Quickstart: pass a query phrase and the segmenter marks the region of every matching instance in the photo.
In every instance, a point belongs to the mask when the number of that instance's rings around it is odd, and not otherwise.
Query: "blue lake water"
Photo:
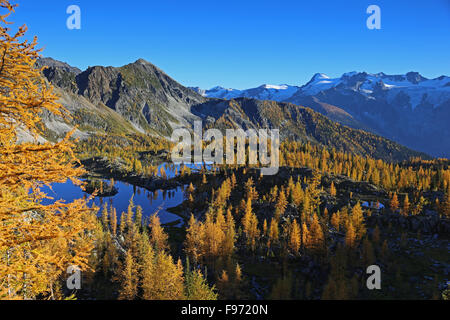
[[[157,213],[160,218],[162,224],[177,222],[176,226],[181,226],[183,222],[182,218],[174,214],[167,211],[168,208],[175,207],[182,203],[184,199],[184,190],[185,186],[167,190],[159,190],[152,192],[125,182],[115,181],[114,185],[118,191],[116,195],[108,197],[96,197],[93,202],[102,209],[104,203],[108,203],[108,206],[112,205],[116,209],[119,220],[122,212],[126,212],[131,198],[133,198],[133,202],[135,206],[140,205],[143,210],[143,217],[145,218]],[[64,199],[67,203],[77,199],[91,196],[80,188],[81,187],[74,185],[70,180],[65,183],[59,184],[53,184],[51,188],[44,188],[43,191],[55,200],[45,200],[43,204],[48,204],[56,200]],[[181,166],[170,163],[162,163],[158,168],[158,175],[161,171],[163,167],[167,178],[172,178],[181,172]],[[208,164],[193,163],[184,165],[194,171],[200,170],[202,166],[208,171],[212,167]],[[105,180],[105,185],[111,181]]]
[[[162,224],[178,221],[178,226],[182,224],[182,219],[178,216],[167,211],[168,208],[177,206],[183,202],[184,192],[184,187],[177,187],[176,189],[164,190],[159,190],[151,192],[143,188],[137,187],[121,181],[116,181],[114,185],[118,191],[116,195],[108,197],[96,197],[93,202],[102,209],[104,203],[108,203],[108,206],[112,205],[116,210],[119,218],[122,212],[126,212],[131,198],[133,198],[133,203],[142,207],[143,211],[143,216],[146,217],[157,213],[160,218]],[[53,184],[52,189],[44,189],[48,196],[52,197],[56,200],[64,199],[67,203],[80,198],[91,196],[85,192],[78,186],[74,185],[70,180],[65,183],[59,184]],[[55,200],[46,200],[46,203],[50,203]],[[105,180],[105,183],[110,181]]]
[[[182,165],[170,163],[163,163],[158,166],[158,175],[160,176],[161,169],[164,168],[165,174],[166,172],[166,177],[170,179],[171,178],[175,177],[176,175],[180,173]],[[191,169],[191,171],[199,171],[203,168],[206,170],[212,170],[212,167],[210,162],[206,162],[202,163],[192,163],[184,164],[184,166]]]

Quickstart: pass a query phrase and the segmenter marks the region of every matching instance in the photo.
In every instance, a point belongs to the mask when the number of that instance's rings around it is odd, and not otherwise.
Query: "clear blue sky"
[[[143,58],[158,66],[183,85],[207,88],[217,85],[242,89],[257,86],[264,83],[301,85],[310,79],[314,73],[321,72],[333,77],[351,71],[384,72],[390,74],[396,74],[417,71],[429,78],[450,74],[450,0],[413,1],[409,0],[284,1],[266,0],[251,1],[241,0],[214,1],[140,0],[117,1],[95,0],[14,0],[20,5],[12,19],[19,24],[27,23],[30,35],[38,35],[40,44],[45,48],[43,54],[69,63],[82,69],[95,65],[107,65],[118,66]],[[68,30],[66,26],[66,8],[72,4],[79,5],[82,11],[82,30]],[[381,7],[382,30],[369,30],[366,26],[366,9],[371,3]]]

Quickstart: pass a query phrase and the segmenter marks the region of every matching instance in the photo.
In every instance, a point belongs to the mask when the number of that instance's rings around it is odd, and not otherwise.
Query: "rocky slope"
[[[310,109],[289,103],[281,103],[273,101],[242,98],[227,100],[215,99],[205,103],[194,106],[192,110],[194,114],[206,120],[208,126],[221,129],[231,128],[254,129],[264,128],[279,129],[281,139],[289,139],[321,144],[351,153],[392,161],[397,161],[417,156],[428,158],[426,154],[413,151],[394,142],[371,133],[360,130],[353,129],[332,121],[321,114]]]
[[[190,112],[190,106],[205,101],[202,96],[191,90],[182,86],[149,62],[141,59],[135,62],[119,68],[98,66],[91,67],[82,72],[75,68],[69,67],[63,63],[56,63],[55,60],[46,58],[38,61],[38,65],[45,65],[49,67],[43,72],[47,79],[59,89],[63,105],[69,109],[75,116],[75,121],[90,132],[100,129],[104,131],[137,131],[170,136],[172,129],[181,126],[189,126],[189,123],[196,119]],[[109,121],[112,116],[114,121]]]

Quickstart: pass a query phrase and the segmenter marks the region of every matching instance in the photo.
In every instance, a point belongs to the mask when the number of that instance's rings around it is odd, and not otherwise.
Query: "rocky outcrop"
[[[401,227],[402,229],[414,232],[420,232],[422,234],[439,234],[446,235],[450,234],[450,220],[440,216],[434,211],[427,210],[423,214],[405,217],[398,214],[387,212],[386,211],[373,213],[369,218],[367,216],[368,224],[380,223],[382,225],[386,225],[390,224]]]

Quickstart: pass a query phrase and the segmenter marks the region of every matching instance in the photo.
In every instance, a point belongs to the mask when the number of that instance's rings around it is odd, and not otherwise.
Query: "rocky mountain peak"
[[[423,81],[427,80],[428,79],[424,77],[417,72],[408,72],[405,76],[408,81],[414,84],[417,84]]]
[[[133,63],[138,64],[152,64],[146,60],[142,58],[140,58]]]
[[[314,81],[326,79],[329,79],[330,77],[323,73],[315,73],[311,79],[310,81]]]
[[[37,67],[41,68],[45,66],[49,67],[47,68],[52,68],[59,69],[65,72],[69,72],[71,73],[78,74],[82,72],[81,70],[68,64],[64,62],[59,61],[49,57],[42,57],[37,59],[36,63]]]

